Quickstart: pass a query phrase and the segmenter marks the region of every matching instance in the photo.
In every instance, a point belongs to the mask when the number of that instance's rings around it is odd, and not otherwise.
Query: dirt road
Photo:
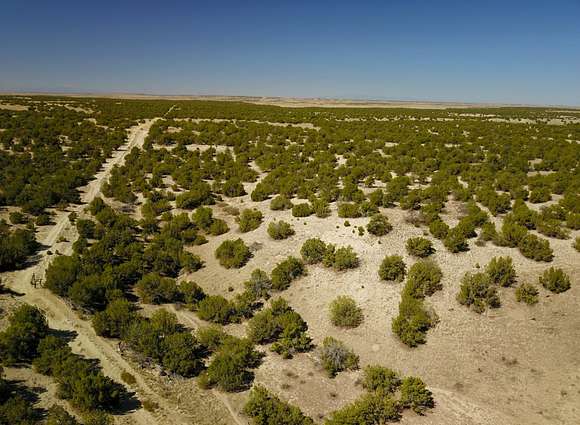
[[[159,407],[154,414],[140,408],[116,420],[125,423],[129,422],[141,425],[164,424],[170,422],[176,424],[191,424],[196,422],[190,415],[181,414],[177,408],[166,400],[146,382],[141,372],[124,359],[113,342],[97,336],[89,322],[81,319],[64,301],[44,288],[33,288],[30,284],[33,274],[37,277],[43,277],[52,257],[49,253],[57,247],[60,253],[69,255],[72,251],[72,239],[63,241],[61,237],[72,233],[72,226],[67,216],[73,211],[78,213],[93,199],[100,194],[102,183],[108,179],[114,166],[123,164],[125,157],[133,148],[142,146],[150,128],[156,120],[150,120],[129,130],[128,142],[115,152],[103,166],[103,168],[87,186],[82,189],[82,204],[69,208],[67,212],[57,214],[55,222],[39,241],[46,248],[39,253],[36,264],[23,270],[7,274],[6,284],[13,290],[22,294],[23,301],[41,308],[46,314],[51,328],[76,332],[77,336],[71,345],[74,351],[89,357],[99,359],[105,374],[120,382],[122,372],[128,372],[136,378],[137,382],[133,387],[141,400],[147,399],[158,404]]]

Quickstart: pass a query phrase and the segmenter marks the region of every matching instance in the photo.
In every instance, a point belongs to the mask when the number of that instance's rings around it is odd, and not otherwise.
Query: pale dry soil
[[[416,424],[580,424],[580,315],[578,311],[580,296],[580,255],[571,247],[571,240],[580,233],[574,231],[570,240],[549,239],[556,255],[553,263],[539,263],[525,258],[515,249],[487,245],[480,248],[470,241],[470,251],[458,254],[448,253],[440,241],[434,240],[436,252],[432,257],[443,269],[443,290],[426,300],[440,318],[439,324],[429,332],[427,344],[413,349],[406,347],[391,332],[391,320],[397,313],[403,283],[381,282],[377,272],[384,255],[401,254],[409,267],[416,260],[405,253],[405,242],[410,237],[423,235],[423,231],[404,222],[406,212],[396,208],[383,210],[394,226],[392,233],[380,238],[367,234],[359,236],[355,226],[367,224],[368,218],[350,219],[351,227],[344,227],[345,219],[338,218],[334,209],[330,218],[293,218],[290,211],[269,211],[269,201],[253,203],[246,197],[227,199],[227,203],[240,209],[257,206],[266,216],[260,228],[245,234],[239,233],[234,218],[215,205],[215,216],[226,219],[232,230],[228,233],[211,239],[207,245],[190,248],[206,262],[205,268],[182,278],[196,280],[207,292],[228,297],[243,290],[243,282],[256,267],[270,272],[275,265],[290,255],[300,257],[300,247],[307,238],[317,237],[340,246],[351,245],[361,258],[361,265],[357,270],[338,272],[319,266],[308,266],[308,275],[292,283],[289,289],[280,293],[309,324],[309,332],[317,345],[327,336],[337,337],[354,349],[360,357],[361,365],[378,364],[394,368],[403,374],[421,376],[434,393],[438,407],[423,417],[406,413],[403,422]],[[284,399],[296,404],[314,418],[321,418],[357,398],[363,391],[357,383],[361,372],[340,373],[334,380],[325,376],[316,360],[316,350],[285,360],[270,352],[256,372],[256,381],[264,384]],[[540,287],[540,302],[532,307],[515,302],[515,288],[500,288],[502,307],[482,315],[471,312],[455,300],[464,272],[482,270],[491,258],[500,255],[512,256],[518,275],[518,283],[526,281],[537,285],[538,275],[549,266],[561,267],[572,277],[572,289],[557,296]],[[350,330],[336,329],[328,319],[328,305],[338,295],[351,295],[363,309],[366,319],[360,327]],[[255,251],[252,259],[241,269],[225,269],[214,259],[214,250],[224,240],[239,237]],[[290,222],[295,227],[296,235],[284,241],[273,241],[266,233],[268,222],[280,219]],[[445,220],[452,224],[457,223],[460,213],[457,203],[450,202]],[[226,327],[234,334],[244,336],[245,323]],[[241,409],[245,394],[229,396]],[[181,321],[194,316],[192,312],[179,311]],[[247,193],[251,191],[256,183],[247,185]]]

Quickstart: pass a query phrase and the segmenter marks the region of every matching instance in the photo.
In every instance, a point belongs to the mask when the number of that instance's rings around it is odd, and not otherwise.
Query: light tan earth
[[[380,238],[367,234],[359,236],[355,226],[365,226],[368,219],[349,219],[351,226],[346,228],[334,209],[330,218],[292,218],[290,211],[269,211],[269,202],[253,203],[248,196],[225,200],[229,207],[257,207],[265,214],[261,228],[245,234],[239,233],[234,218],[219,204],[213,207],[216,216],[226,220],[232,229],[228,234],[209,238],[209,244],[189,248],[207,263],[199,272],[179,277],[196,281],[209,293],[230,297],[243,289],[243,282],[255,267],[270,272],[275,265],[290,255],[298,256],[302,243],[312,236],[340,245],[352,245],[362,261],[358,269],[340,273],[318,266],[309,266],[307,276],[296,281],[281,294],[308,323],[315,344],[327,336],[334,336],[353,348],[360,357],[362,366],[377,363],[398,370],[403,374],[421,376],[434,393],[437,407],[424,417],[406,413],[402,423],[444,425],[580,424],[580,256],[570,243],[580,232],[575,231],[568,240],[549,239],[556,255],[554,262],[548,265],[525,259],[516,249],[472,246],[468,253],[450,254],[435,240],[436,253],[433,257],[443,270],[443,289],[427,300],[439,317],[440,323],[428,333],[427,344],[411,350],[400,343],[390,330],[391,319],[397,314],[402,284],[380,281],[376,272],[384,255],[400,254],[410,266],[415,260],[407,255],[403,245],[409,237],[422,235],[422,231],[405,222],[406,212],[396,209],[383,209],[395,228],[390,234]],[[100,360],[106,374],[120,381],[121,371],[129,372],[137,378],[135,389],[140,399],[157,402],[160,408],[153,414],[141,409],[116,419],[119,423],[152,424],[245,424],[248,420],[240,413],[248,392],[229,394],[199,389],[194,380],[158,376],[150,369],[142,369],[126,355],[119,353],[114,342],[96,336],[91,326],[61,300],[43,289],[32,289],[29,284],[31,273],[41,275],[49,260],[44,252],[37,267],[10,274],[7,282],[10,287],[25,294],[21,299],[46,310],[51,327],[77,331],[78,335],[73,344],[74,351]],[[361,393],[359,371],[343,373],[333,379],[328,378],[317,363],[315,351],[286,360],[262,347],[267,354],[262,365],[256,370],[256,382],[264,384],[283,399],[297,405],[317,420],[357,398]],[[540,304],[531,307],[515,302],[514,288],[500,289],[503,307],[483,315],[477,315],[460,306],[455,299],[462,275],[485,265],[495,255],[511,255],[518,272],[518,282],[537,282],[538,275],[549,266],[561,267],[571,276],[572,289],[556,296],[540,288]],[[366,319],[361,326],[351,331],[333,328],[327,317],[327,306],[337,295],[351,295],[363,309]],[[214,250],[223,240],[241,237],[254,251],[254,256],[243,269],[226,270],[215,261]],[[124,149],[119,150],[84,191],[83,203],[97,196],[113,165],[122,163],[127,152],[134,146],[142,146],[150,121],[133,130]],[[69,253],[75,233],[67,218],[68,213],[57,213],[56,224],[41,229],[40,240],[54,252]],[[284,241],[272,241],[266,233],[268,222],[280,219],[291,222],[297,234]],[[171,306],[163,306],[176,313],[183,324],[194,329],[205,324],[191,312]],[[450,201],[446,221],[456,223],[462,209]],[[226,326],[227,331],[238,336],[245,335],[245,323]],[[245,185],[249,194],[256,183]],[[67,242],[57,242],[61,235],[67,238]],[[154,308],[148,305],[144,311],[149,312]]]

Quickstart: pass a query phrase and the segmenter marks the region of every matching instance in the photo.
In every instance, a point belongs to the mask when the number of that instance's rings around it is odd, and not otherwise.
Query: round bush
[[[361,217],[362,213],[358,204],[354,203],[343,203],[339,205],[338,210],[338,216],[342,218],[356,218]]]
[[[401,256],[395,255],[391,255],[384,258],[380,266],[379,271],[379,276],[382,280],[391,281],[395,281],[399,282],[403,280],[405,276],[406,272],[406,266]]]
[[[374,214],[367,225],[367,229],[369,233],[378,236],[383,236],[389,233],[393,228],[388,219],[385,215],[381,214]]]
[[[236,240],[229,240],[223,241],[215,251],[215,256],[223,267],[228,268],[239,268],[245,265],[251,256],[249,249],[241,238]]]
[[[570,278],[562,269],[558,268],[551,267],[545,271],[539,278],[539,283],[545,288],[555,293],[561,293],[567,291],[571,286]]]
[[[407,240],[406,246],[407,252],[411,255],[416,257],[423,258],[431,255],[434,251],[431,241],[425,238],[421,237],[414,237]]]
[[[292,207],[292,215],[295,217],[307,217],[313,214],[313,210],[309,203],[302,203],[301,204],[297,204]]]
[[[254,230],[258,228],[262,222],[263,216],[261,212],[255,209],[244,209],[238,218],[239,230],[244,233]]]
[[[449,227],[446,223],[439,219],[432,221],[429,225],[429,230],[434,237],[438,239],[445,239],[447,236],[449,231]]]
[[[436,291],[442,289],[441,280],[442,276],[442,272],[439,266],[435,262],[428,260],[421,260],[418,261],[410,267],[407,280],[404,291],[415,298],[421,298],[432,295]]]
[[[529,305],[536,304],[538,301],[538,292],[537,288],[533,285],[528,283],[523,283],[517,287],[515,292],[516,300],[519,302],[524,302]]]
[[[271,222],[268,227],[268,233],[272,239],[277,240],[282,240],[287,238],[295,234],[294,230],[290,224],[284,221],[277,222]]]
[[[485,273],[466,273],[461,282],[460,291],[457,297],[458,302],[469,307],[478,313],[483,313],[488,307],[492,308],[496,308],[500,306],[500,302],[496,288],[492,286],[490,277]]]
[[[519,242],[518,247],[521,253],[527,258],[532,259],[536,261],[541,261],[548,262],[552,261],[553,257],[553,252],[551,248],[548,240],[540,238],[533,234],[528,234]]]
[[[272,271],[271,277],[272,283],[272,288],[279,291],[287,289],[292,281],[305,273],[305,268],[303,263],[299,259],[292,257],[288,257],[287,259],[277,265]]]
[[[351,328],[359,326],[362,322],[364,317],[361,309],[357,305],[354,299],[348,296],[340,296],[331,302],[329,310],[330,310],[330,319],[333,325],[340,327]]]
[[[275,210],[282,210],[291,209],[293,206],[292,202],[285,196],[283,195],[279,195],[273,199],[272,200],[270,204],[270,209]]]
[[[489,276],[493,284],[499,285],[503,287],[508,287],[512,285],[515,281],[516,277],[516,273],[511,257],[493,257],[486,267],[486,272]]]
[[[312,238],[305,241],[301,249],[301,254],[302,258],[306,264],[314,264],[318,263],[322,261],[327,249],[327,245],[321,240],[317,238]]]

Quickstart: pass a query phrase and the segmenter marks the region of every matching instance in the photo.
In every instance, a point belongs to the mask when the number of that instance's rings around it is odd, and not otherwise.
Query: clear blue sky
[[[0,90],[88,91],[175,94],[209,94],[367,98],[580,105],[580,0],[524,1],[431,1],[427,0],[373,1],[180,1],[25,1],[2,0],[0,11]]]

